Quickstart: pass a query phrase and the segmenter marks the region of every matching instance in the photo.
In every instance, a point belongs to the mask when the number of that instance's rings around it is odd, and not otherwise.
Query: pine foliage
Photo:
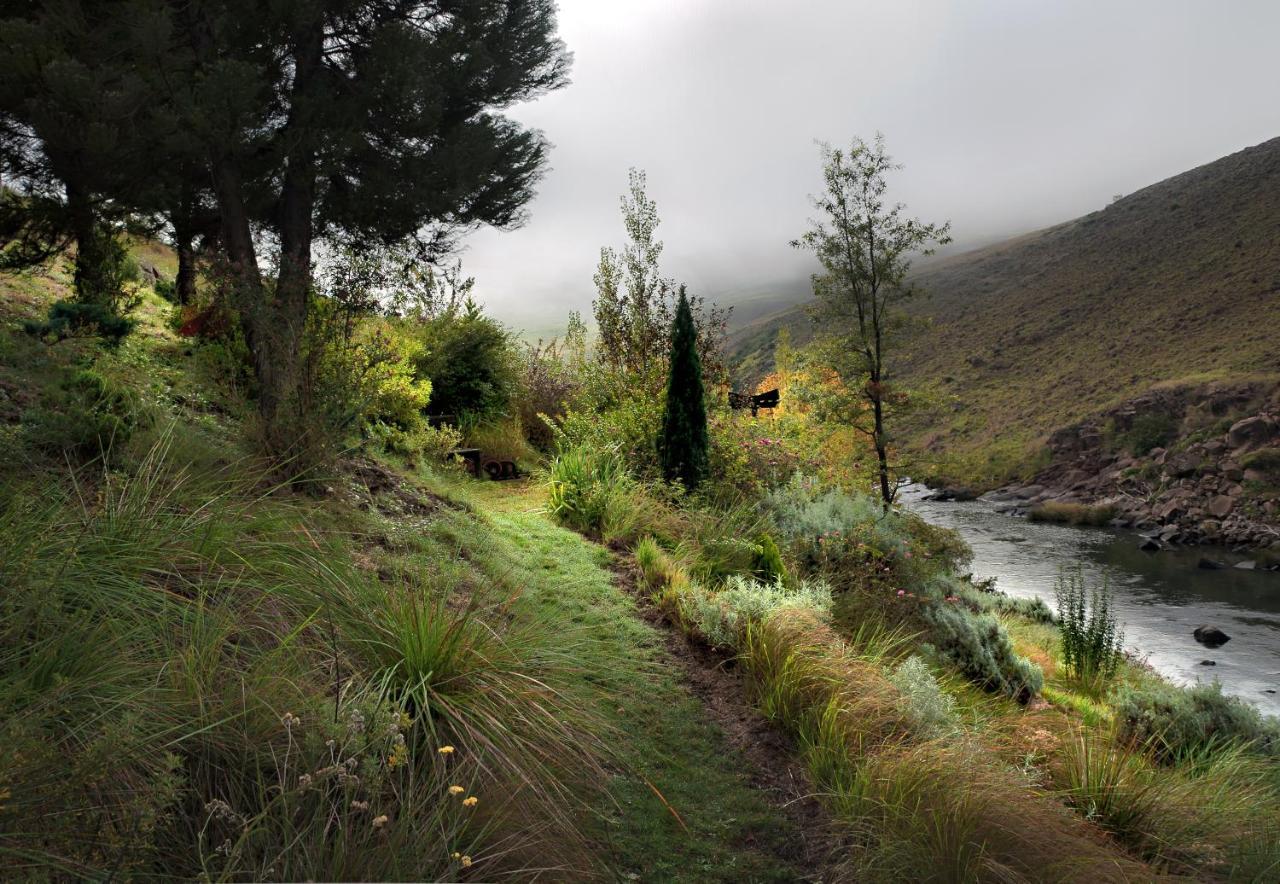
[[[658,442],[659,457],[666,478],[670,481],[678,481],[692,491],[707,476],[709,443],[701,364],[696,329],[688,300],[682,285],[671,335],[670,366],[665,410]]]

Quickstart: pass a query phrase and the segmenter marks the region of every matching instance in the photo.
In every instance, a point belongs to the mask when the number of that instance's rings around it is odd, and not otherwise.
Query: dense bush
[[[435,414],[450,415],[459,420],[468,415],[478,419],[508,414],[517,392],[520,373],[519,359],[509,332],[470,301],[458,308],[424,320],[415,326],[414,334],[423,347],[412,357],[416,376],[429,380],[432,386],[432,410]]]
[[[572,351],[555,341],[548,344],[529,345],[525,351],[517,401],[517,411],[525,436],[531,444],[542,451],[549,451],[555,441],[554,423],[562,420],[579,391],[581,382]]]
[[[884,513],[880,503],[870,496],[821,486],[816,480],[796,474],[791,481],[765,495],[764,506],[776,525],[777,536],[788,541],[803,565],[815,570],[840,571],[855,566],[863,570],[888,567],[901,582],[922,582],[934,574],[959,568],[970,559],[972,553],[955,532],[933,526],[913,514],[896,511]]]
[[[1177,423],[1172,416],[1161,413],[1144,413],[1135,417],[1129,429],[1116,437],[1118,445],[1135,457],[1142,457],[1155,448],[1168,446],[1176,437]]]
[[[136,428],[147,420],[147,416],[133,392],[93,370],[83,369],[72,374],[61,386],[61,395],[46,408],[37,409],[29,415],[29,430],[33,443],[48,451],[73,455],[78,458],[94,458],[128,442]]]
[[[634,481],[627,471],[622,456],[615,450],[578,446],[561,452],[552,462],[548,470],[549,511],[562,523],[584,533],[601,534],[611,509],[620,505],[634,485]]]
[[[743,632],[751,623],[761,623],[777,610],[787,608],[808,610],[824,619],[830,615],[832,600],[831,587],[821,580],[804,580],[793,588],[786,587],[781,581],[765,582],[741,576],[735,576],[728,579],[720,591],[712,591],[694,586],[685,601],[687,615],[707,641],[714,646],[732,649],[740,646]]]
[[[110,345],[116,345],[135,328],[136,322],[113,311],[110,306],[98,303],[84,303],[64,301],[57,301],[50,308],[44,321],[29,320],[24,323],[24,329],[27,333],[41,338],[50,337],[59,340],[78,334],[99,334]]]
[[[889,680],[902,692],[904,705],[907,715],[918,734],[926,738],[940,737],[956,731],[958,727],[954,698],[942,689],[926,663],[919,656],[913,655],[896,666]]]
[[[932,600],[920,606],[920,616],[929,628],[927,638],[946,659],[958,667],[966,676],[987,689],[999,691],[1025,703],[1043,688],[1043,674],[1037,665],[1016,654],[1008,635],[994,616],[986,613],[974,614],[955,602]]]
[[[1224,743],[1246,743],[1256,752],[1268,755],[1280,755],[1280,721],[1273,717],[1262,715],[1256,707],[1238,698],[1223,695],[1220,683],[1199,684],[1185,688],[1162,681],[1151,680],[1138,685],[1125,685],[1118,688],[1111,699],[1122,737],[1147,746],[1161,759],[1171,761]]]
[[[758,550],[755,557],[754,571],[759,580],[766,582],[787,582],[787,570],[781,553],[771,534],[765,533],[760,536],[757,546]]]

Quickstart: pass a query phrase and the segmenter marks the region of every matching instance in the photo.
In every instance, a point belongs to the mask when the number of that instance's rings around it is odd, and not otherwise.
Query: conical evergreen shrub
[[[682,285],[676,314],[672,325],[668,383],[665,410],[657,447],[664,474],[669,481],[678,481],[692,491],[707,477],[709,443],[701,364],[697,346],[697,333],[686,295]]]

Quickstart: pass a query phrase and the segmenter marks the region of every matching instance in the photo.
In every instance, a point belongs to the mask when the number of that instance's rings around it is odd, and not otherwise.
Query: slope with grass
[[[30,877],[150,876],[217,879],[426,880],[479,879],[798,880],[806,875],[795,846],[804,840],[777,805],[748,781],[746,765],[680,679],[657,635],[614,582],[606,551],[548,522],[529,486],[477,483],[443,468],[414,470],[354,454],[308,486],[274,486],[244,438],[244,405],[225,375],[228,361],[216,345],[197,345],[171,332],[169,305],[144,290],[138,329],[114,349],[75,336],[51,345],[21,333],[21,323],[66,293],[67,275],[57,264],[19,277],[2,277],[0,348],[0,648],[0,862],[12,874]]]
[[[1081,218],[984,248],[923,263],[913,278],[930,296],[913,303],[912,312],[931,319],[930,325],[906,341],[896,360],[899,377],[909,385],[934,389],[943,407],[905,426],[904,437],[954,478],[990,484],[1028,467],[1050,433],[1156,386],[1256,379],[1274,386],[1280,374],[1280,357],[1271,332],[1280,320],[1280,139],[1274,139],[1137,191]],[[731,341],[739,366],[769,369],[767,354],[779,328],[788,328],[797,344],[813,331],[799,308],[738,330]]]

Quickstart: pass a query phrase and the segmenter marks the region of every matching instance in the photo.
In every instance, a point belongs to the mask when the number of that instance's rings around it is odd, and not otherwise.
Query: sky
[[[797,284],[811,272],[811,258],[788,247],[812,216],[809,197],[821,185],[817,139],[838,144],[884,132],[890,154],[905,167],[890,180],[891,195],[924,221],[951,220],[957,249],[1077,217],[1151,183],[1280,134],[1280,0],[791,0],[561,0],[560,33],[575,57],[569,87],[509,110],[511,117],[543,131],[553,147],[526,224],[513,231],[482,230],[468,236],[460,257],[481,301],[510,327],[539,332],[562,328],[569,310],[591,311],[592,275],[602,246],[624,243],[619,204],[630,166],[644,169],[662,221],[663,272],[703,295],[726,302]]]

